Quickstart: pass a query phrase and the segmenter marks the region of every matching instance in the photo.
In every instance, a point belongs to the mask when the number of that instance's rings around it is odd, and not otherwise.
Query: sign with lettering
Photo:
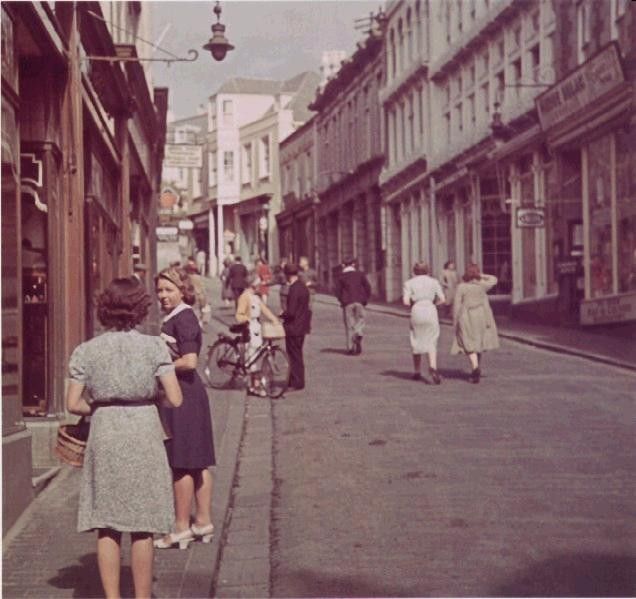
[[[163,166],[170,168],[202,168],[202,147],[197,145],[179,144],[167,144],[165,148]]]
[[[580,272],[580,262],[575,259],[573,260],[564,260],[557,262],[556,267],[557,274],[560,276],[567,275],[574,275]]]
[[[516,224],[517,228],[541,228],[545,227],[545,213],[543,208],[531,208],[519,207],[516,212]]]
[[[162,242],[174,242],[178,240],[178,234],[179,232],[177,226],[157,226],[156,231],[157,241]]]
[[[597,299],[582,301],[580,309],[580,320],[582,325],[593,325],[636,320],[636,293],[626,294]]]
[[[600,98],[624,83],[624,76],[622,71],[618,49],[616,43],[611,43],[559,82],[537,97],[535,101],[542,129],[546,130],[576,113],[584,109]]]

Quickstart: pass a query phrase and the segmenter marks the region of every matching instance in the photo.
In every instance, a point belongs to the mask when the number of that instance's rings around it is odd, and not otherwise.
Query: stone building
[[[316,212],[318,201],[315,184],[317,168],[316,135],[316,119],[312,118],[282,141],[279,150],[282,208],[276,217],[279,231],[280,256],[297,263],[301,256],[306,256],[313,266],[317,260],[316,250],[317,226]]]
[[[133,257],[154,267],[156,214],[160,169],[164,145],[167,89],[152,89],[149,73],[137,61],[136,33],[147,39],[147,5],[139,2],[119,2],[111,14],[104,14],[100,2],[66,3],[15,2],[2,4],[2,257],[3,464],[11,466],[3,469],[3,533],[11,526],[33,497],[33,478],[47,475],[58,462],[53,452],[58,424],[65,418],[64,397],[68,360],[72,348],[95,333],[94,294],[115,276],[132,274]],[[118,58],[133,59],[124,64]]]
[[[378,99],[378,91],[383,84],[385,72],[381,29],[375,24],[365,42],[360,42],[356,51],[318,94],[310,108],[318,112],[315,117],[317,167],[313,181],[318,199],[315,215],[317,219],[316,264],[320,284],[328,288],[332,288],[343,258],[355,255],[361,268],[367,273],[375,295],[384,295],[383,254],[381,240],[379,173],[383,162],[382,127],[382,115]]]
[[[227,255],[239,255],[250,261],[262,247],[261,220],[264,216],[268,221],[266,251],[270,260],[277,260],[277,240],[275,214],[280,206],[280,187],[278,179],[278,143],[308,118],[306,106],[319,81],[318,74],[302,73],[286,81],[237,78],[226,81],[209,100],[208,117],[207,154],[208,189],[210,233],[210,249],[215,248],[214,259],[219,266]]]

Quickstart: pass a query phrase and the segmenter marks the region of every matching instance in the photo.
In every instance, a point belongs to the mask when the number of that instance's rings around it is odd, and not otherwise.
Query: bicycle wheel
[[[268,349],[261,362],[261,378],[262,384],[269,398],[278,398],[286,391],[289,381],[289,363],[288,356],[282,348],[275,346]]]
[[[204,371],[209,386],[216,389],[225,389],[232,388],[239,373],[240,357],[238,350],[234,344],[224,339],[220,339],[209,348]]]

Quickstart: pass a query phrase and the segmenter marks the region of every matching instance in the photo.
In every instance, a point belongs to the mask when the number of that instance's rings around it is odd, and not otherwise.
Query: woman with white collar
[[[215,465],[212,425],[209,401],[204,385],[196,369],[202,342],[202,331],[195,313],[191,307],[195,300],[194,290],[186,271],[172,267],[160,272],[155,279],[156,291],[164,316],[161,335],[169,346],[183,397],[183,404],[179,410],[163,409],[162,415],[169,437],[165,442],[169,463],[172,470],[175,501],[175,523],[173,532],[155,541],[155,547],[163,549],[177,545],[184,550],[192,540],[200,537],[205,543],[211,540],[214,526],[211,521],[212,477],[209,467]],[[195,504],[194,523],[190,523],[191,508],[193,500]]]

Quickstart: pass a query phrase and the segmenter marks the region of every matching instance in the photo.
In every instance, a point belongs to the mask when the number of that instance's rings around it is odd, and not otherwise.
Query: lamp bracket
[[[192,62],[198,59],[198,51],[191,49],[187,51],[189,58],[184,57],[166,58],[147,58],[133,57],[111,56],[82,56],[79,60],[89,60],[102,61],[111,63],[120,62],[162,62],[168,64],[175,62]]]

